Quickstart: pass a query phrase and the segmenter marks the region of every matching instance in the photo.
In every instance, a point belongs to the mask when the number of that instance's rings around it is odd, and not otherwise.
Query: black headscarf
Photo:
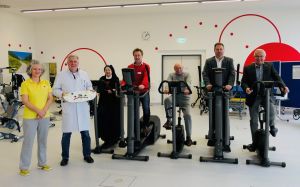
[[[112,79],[115,79],[113,80],[118,79],[118,78],[116,74],[113,66],[111,65],[106,65],[104,68],[104,72],[106,68],[109,67],[111,69],[112,73]]]

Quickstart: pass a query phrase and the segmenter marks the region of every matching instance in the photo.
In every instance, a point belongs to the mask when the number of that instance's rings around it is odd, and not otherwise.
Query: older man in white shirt
[[[91,156],[91,141],[89,133],[89,125],[90,121],[89,106],[87,102],[69,103],[71,102],[62,101],[62,129],[63,133],[61,142],[62,150],[62,159],[60,163],[61,166],[67,166],[69,159],[69,153],[70,141],[72,132],[80,132],[82,141],[83,151],[84,160],[88,163],[93,163],[94,161]],[[87,90],[92,90],[92,84],[86,72],[78,68],[79,64],[79,56],[72,54],[68,56],[67,65],[68,63],[68,69],[59,73],[56,78],[53,88],[53,95],[62,98],[66,94],[71,92]]]

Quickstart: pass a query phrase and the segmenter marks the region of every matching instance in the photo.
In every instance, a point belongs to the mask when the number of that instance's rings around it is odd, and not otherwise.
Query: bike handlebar
[[[130,86],[130,88],[134,88],[130,91],[129,92],[129,87],[125,87],[128,85],[123,85],[125,86],[120,86],[120,89],[117,89],[116,92],[116,96],[118,97],[122,97],[122,94],[125,94],[131,92],[129,93],[133,93],[133,92],[137,94],[140,94],[141,93],[138,87],[139,86]],[[150,90],[148,89],[145,93],[144,91],[142,95],[139,95],[139,98],[142,98],[146,96],[146,94],[148,94]]]
[[[272,95],[280,96],[284,96],[286,94],[283,92],[284,84],[282,82],[278,81],[257,81],[251,86],[252,90],[253,90],[259,86],[257,85],[260,85],[260,89],[264,89],[263,90],[267,88],[270,88],[279,87],[280,93],[281,94],[276,94],[276,93]]]
[[[164,94],[164,93],[162,89],[165,82],[166,83],[168,84],[168,89],[169,91],[173,89],[169,89],[175,87],[176,87],[178,92],[176,93],[180,94],[178,93],[183,93],[181,89],[182,87],[186,87],[188,89],[189,93],[189,95],[192,94],[192,91],[188,84],[184,81],[169,81],[165,80],[161,82],[159,86],[158,91],[160,94]],[[182,85],[184,86],[181,86]]]

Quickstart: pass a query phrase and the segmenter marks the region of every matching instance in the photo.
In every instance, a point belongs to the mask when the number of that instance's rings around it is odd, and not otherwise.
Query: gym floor
[[[65,167],[61,167],[59,163],[61,159],[60,155],[61,149],[60,145],[61,135],[61,116],[57,117],[58,121],[55,121],[56,126],[49,129],[48,142],[48,164],[54,169],[48,172],[37,169],[37,159],[36,142],[34,146],[31,168],[29,176],[23,177],[18,174],[19,155],[21,148],[22,140],[16,143],[11,143],[6,140],[0,140],[0,186],[8,186],[12,187],[17,186],[44,186],[42,187],[64,186],[119,187],[152,187],[168,186],[177,187],[214,186],[265,187],[271,186],[274,187],[295,187],[300,185],[300,163],[298,159],[300,158],[300,151],[297,143],[300,132],[300,120],[295,121],[288,112],[280,117],[291,119],[289,123],[277,119],[276,124],[279,130],[276,138],[270,137],[270,145],[276,146],[277,151],[268,153],[271,161],[283,161],[287,164],[286,168],[272,166],[268,168],[252,165],[246,165],[246,159],[250,159],[255,158],[256,154],[242,149],[243,144],[250,144],[250,139],[249,117],[247,116],[241,120],[236,116],[230,116],[231,128],[231,134],[234,136],[235,140],[231,142],[231,153],[225,154],[225,157],[234,158],[238,158],[239,164],[209,163],[199,162],[199,156],[211,156],[213,153],[213,148],[206,146],[207,140],[204,138],[208,131],[208,114],[199,115],[199,109],[195,107],[192,111],[193,129],[192,139],[197,141],[197,146],[184,147],[183,153],[190,153],[193,155],[192,159],[179,159],[175,160],[167,158],[157,158],[157,152],[171,152],[171,145],[166,143],[166,139],[160,139],[152,146],[146,147],[141,153],[141,155],[149,155],[149,162],[118,160],[112,160],[110,154],[91,155],[95,161],[92,165],[83,161],[80,134],[78,133],[73,134],[71,141],[70,156],[69,164]],[[160,116],[162,125],[165,121],[164,112],[162,105],[153,105],[151,108],[151,114]],[[91,129],[90,133],[92,140],[92,149],[95,145],[93,125],[93,121],[91,120]],[[116,147],[115,153],[125,153],[126,149]],[[167,138],[171,138],[171,132],[162,129],[161,133],[167,134]],[[52,109],[53,112],[58,111],[54,103]],[[0,129],[2,131],[7,129]]]

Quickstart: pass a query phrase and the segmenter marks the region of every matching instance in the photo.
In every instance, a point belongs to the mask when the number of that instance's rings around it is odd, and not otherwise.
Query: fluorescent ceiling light
[[[88,10],[92,10],[103,9],[109,9],[118,8],[122,8],[122,6],[100,6],[98,7],[87,7]]]
[[[21,11],[24,13],[38,13],[51,12],[55,10],[50,9],[46,9],[44,10],[35,10]]]
[[[163,2],[152,3],[128,4],[111,5],[101,6],[95,6],[77,7],[73,7],[67,8],[69,7],[61,8],[42,9],[30,10],[21,10],[22,13],[32,13],[45,12],[58,11],[56,12],[65,11],[72,11],[87,10],[107,9],[119,8],[142,7],[149,7],[162,5],[160,6],[180,5],[190,5],[202,3],[221,3],[240,2],[259,1],[261,0],[199,0],[197,1],[183,1]]]
[[[138,7],[146,7],[159,6],[159,4],[154,3],[152,4],[138,4],[130,5],[126,5],[122,6],[125,8]]]
[[[88,9],[84,7],[79,7],[77,8],[66,8],[54,9],[54,11],[76,11]]]
[[[161,3],[162,6],[179,5],[186,5],[197,4],[201,2],[202,1],[195,1],[191,2],[172,2],[166,3],[168,2],[164,3]]]
[[[227,3],[236,2],[240,2],[243,0],[214,0],[212,1],[203,1],[201,2],[207,4],[214,3]]]

